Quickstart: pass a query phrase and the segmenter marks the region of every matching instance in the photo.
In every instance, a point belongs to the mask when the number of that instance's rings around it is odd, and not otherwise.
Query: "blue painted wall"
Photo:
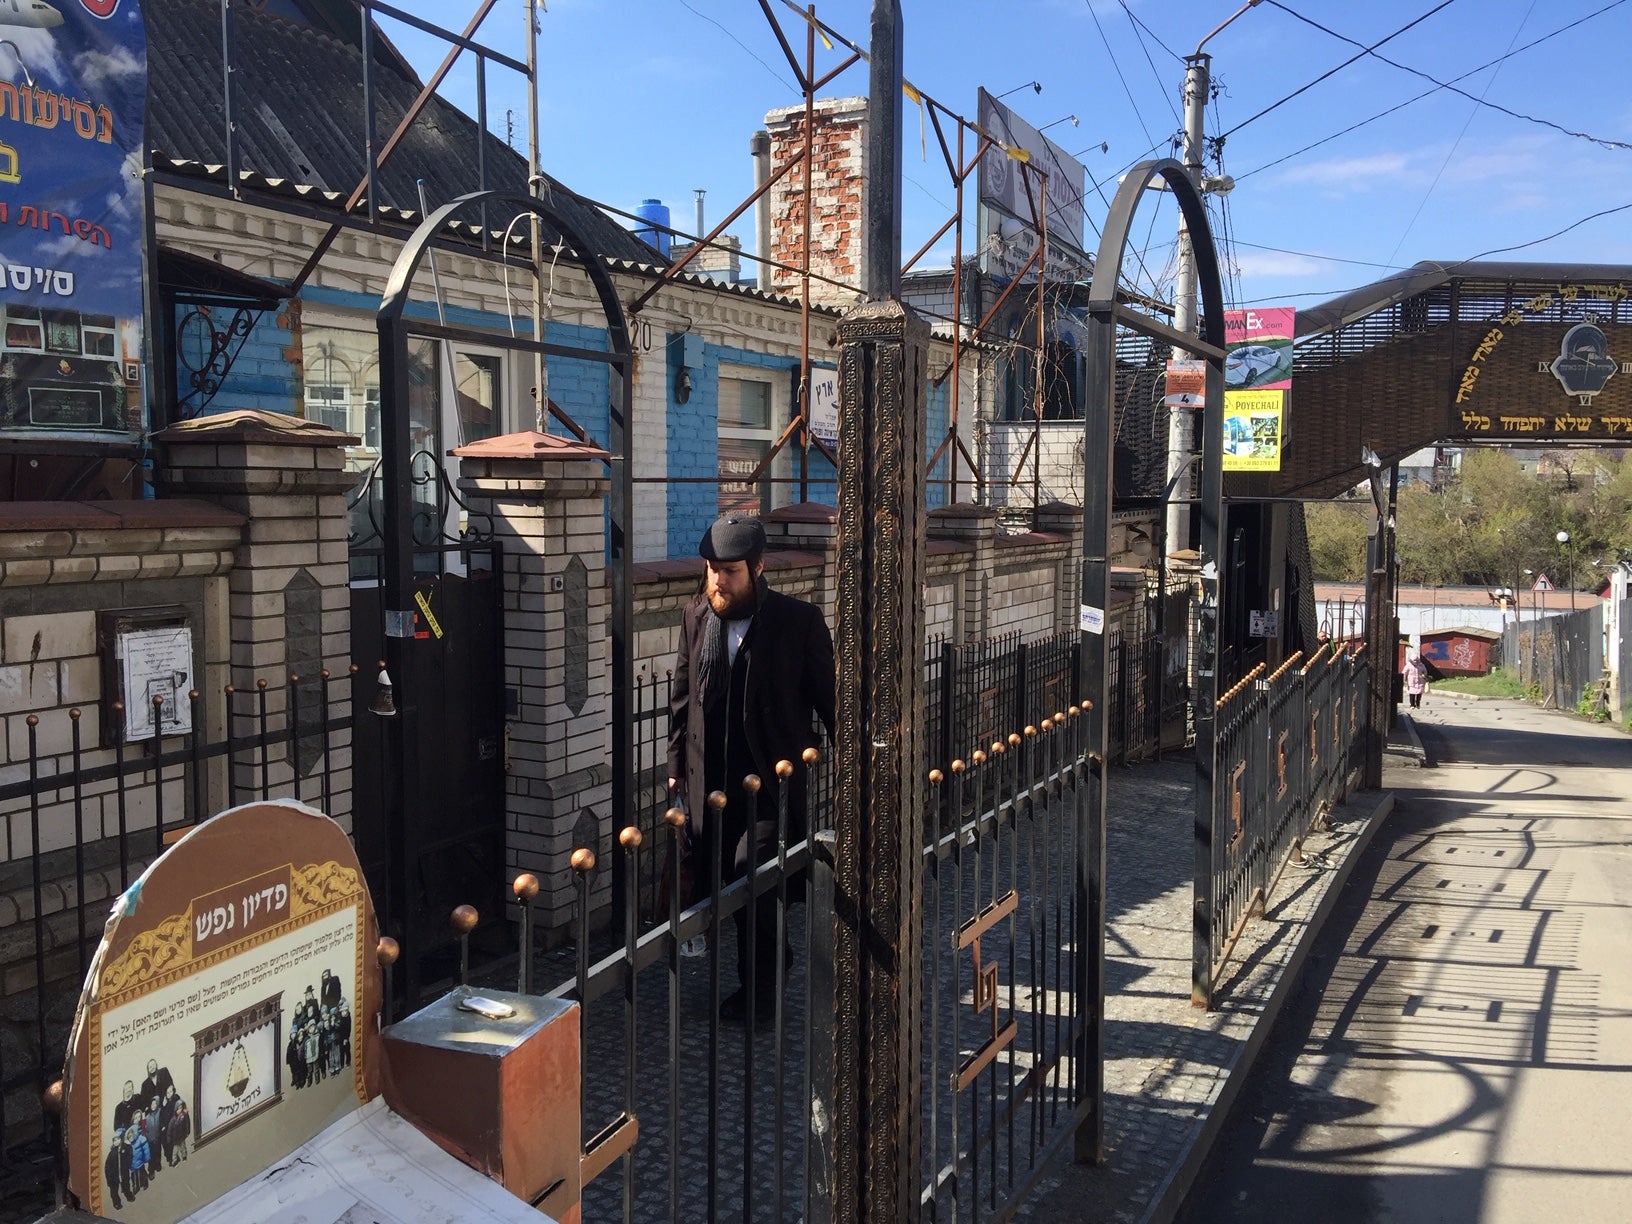
[[[663,437],[636,436],[632,447],[665,446],[669,477],[665,523],[670,557],[694,556],[695,542],[717,514],[719,378],[722,365],[770,371],[781,403],[791,404],[794,358],[758,353],[732,346],[702,343],[702,368],[692,370],[692,393],[684,405],[674,397],[680,354],[679,337],[667,338],[666,416]],[[299,321],[301,304],[328,306],[355,313],[351,325],[368,329],[380,300],[373,295],[309,286],[290,310],[261,315],[219,390],[203,409],[211,414],[249,407],[295,413],[300,404]],[[586,359],[547,358],[550,397],[603,447],[609,444],[609,377],[606,365]],[[949,387],[946,382],[929,388],[926,461],[945,433],[949,407]],[[605,352],[606,329],[554,322],[546,329],[549,340]],[[834,505],[838,495],[832,465],[815,449],[811,450],[809,500]],[[505,315],[448,306],[448,322],[506,334],[511,324]],[[433,322],[438,317],[434,303],[413,302],[406,311],[410,317]],[[945,489],[931,485],[926,500],[930,508],[945,504]],[[777,496],[784,502],[799,498],[798,485],[782,485]],[[531,335],[530,319],[515,319],[517,335]],[[183,387],[187,386],[187,370],[177,371]]]
[[[227,351],[237,354],[229,371],[214,395],[206,399],[204,393],[190,394],[195,367],[202,366],[208,356],[208,340],[204,327],[196,319],[182,326],[193,309],[178,310],[177,392],[187,416],[251,409],[258,409],[297,414],[300,395],[300,369],[292,346],[296,344],[300,308],[298,303],[259,315],[241,348],[235,345]],[[230,308],[214,307],[210,317],[216,329],[229,328],[235,314]]]
[[[672,558],[695,556],[696,542],[718,514],[718,472],[719,382],[721,364],[775,372],[772,379],[783,387],[780,393],[785,403],[797,360],[704,342],[701,370],[692,370],[692,391],[685,405],[674,399],[681,347],[677,337],[669,340],[666,416],[667,469],[670,479],[667,502],[668,551]]]

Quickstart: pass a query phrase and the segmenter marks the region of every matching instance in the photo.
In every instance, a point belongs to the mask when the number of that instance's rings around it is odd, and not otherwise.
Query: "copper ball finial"
[[[539,879],[533,873],[525,872],[516,876],[512,884],[512,891],[519,900],[526,902],[530,902],[536,898],[541,886]]]
[[[944,780],[944,774],[940,769],[936,768],[931,770],[928,776],[928,779],[931,785],[938,786],[942,784]]]
[[[1027,724],[1024,729],[1024,733],[1026,737],[1032,737],[1036,736],[1038,730],[1035,724]],[[1019,737],[1011,735],[1011,743],[1018,743]]]
[[[619,834],[620,845],[627,850],[633,850],[639,847],[643,841],[643,835],[640,829],[634,826],[627,826]]]
[[[727,797],[723,791],[716,790],[709,793],[706,799],[707,806],[717,811],[721,811],[726,807],[728,802]]]
[[[972,760],[974,764],[978,766],[984,764],[987,759],[987,755],[984,750],[976,749],[972,755]]]
[[[454,908],[450,916],[450,924],[456,934],[463,936],[469,934],[479,922],[479,913],[472,905],[462,904]]]
[[[586,873],[594,869],[596,862],[595,852],[587,847],[581,847],[572,852],[569,862],[572,869],[577,872]]]
[[[1056,724],[1063,722],[1067,716],[1063,712],[1057,711],[1053,714],[1053,719]]]
[[[760,778],[757,774],[748,774],[743,778],[742,783],[743,789],[750,794],[757,794],[763,786],[762,782]]]
[[[1019,747],[1022,742],[1022,736],[1016,732],[1011,732],[1008,738],[1008,742],[1011,747]],[[1034,734],[1034,728],[1028,727],[1027,734]]]
[[[686,812],[680,807],[669,807],[664,814],[664,820],[666,824],[675,829],[682,828],[686,820]]]
[[[991,753],[995,756],[1002,756],[1006,751],[1006,744],[1001,740],[994,740],[991,746]]]
[[[63,1109],[65,1088],[63,1079],[58,1079],[48,1086],[42,1094],[41,1100],[42,1106],[46,1113],[57,1116],[61,1116]]]
[[[809,747],[804,750],[802,754],[802,759],[807,766],[813,766],[820,760],[820,752],[814,747]]]
[[[950,767],[951,771],[955,774],[960,774],[965,771],[967,767],[965,763],[962,759],[954,759]]]
[[[1040,728],[1042,732],[1046,734],[1054,729],[1055,723],[1053,718],[1045,718],[1042,722]]]
[[[381,936],[377,942],[376,953],[377,962],[382,966],[391,966],[397,961],[400,955],[400,946],[397,940],[388,936]]]
[[[776,763],[775,770],[777,777],[784,782],[791,778],[794,772],[794,765],[789,760],[781,760]]]

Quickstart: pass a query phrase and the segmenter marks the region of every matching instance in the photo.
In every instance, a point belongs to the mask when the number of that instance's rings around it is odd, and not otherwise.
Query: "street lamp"
[[[1566,549],[1567,563],[1566,581],[1570,592],[1570,604],[1572,612],[1576,609],[1575,592],[1573,580],[1573,549],[1568,547],[1571,542],[1571,534],[1566,530],[1559,530],[1555,537],[1558,544]]]

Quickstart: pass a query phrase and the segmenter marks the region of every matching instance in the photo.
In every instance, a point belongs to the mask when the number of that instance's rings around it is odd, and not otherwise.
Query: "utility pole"
[[[1189,548],[1190,504],[1194,498],[1195,419],[1187,409],[1170,409],[1167,473],[1168,503],[1166,526],[1166,549],[1169,553]],[[1199,42],[1194,53],[1187,57],[1184,90],[1184,126],[1182,162],[1196,190],[1204,190],[1203,162],[1205,109],[1210,90],[1210,56],[1202,51],[1206,43],[1262,0],[1250,0]],[[1197,323],[1196,267],[1190,233],[1181,213],[1178,234],[1178,253],[1175,283],[1174,328],[1186,335],[1195,335]],[[1175,360],[1193,359],[1195,354],[1185,351],[1172,354]]]

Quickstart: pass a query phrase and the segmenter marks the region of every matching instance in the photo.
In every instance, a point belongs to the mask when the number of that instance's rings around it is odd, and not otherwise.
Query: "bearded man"
[[[835,674],[832,638],[819,607],[772,590],[764,578],[765,531],[757,517],[728,513],[707,529],[698,549],[707,566],[702,590],[684,609],[672,687],[668,762],[670,794],[687,813],[687,829],[695,847],[694,874],[699,881],[710,880],[714,853],[722,854],[722,880],[729,883],[777,854],[779,760],[796,766],[788,786],[788,842],[804,838],[807,824],[804,749],[818,745],[817,720],[833,738]],[[754,959],[747,958],[747,908],[735,912],[740,988],[721,1005],[722,1018],[744,1019],[751,989],[756,1023],[773,1017],[777,946],[774,896],[767,892],[754,907]],[[719,789],[728,799],[720,821],[706,807],[706,796]],[[752,773],[764,783],[755,796],[744,791],[741,780]]]

